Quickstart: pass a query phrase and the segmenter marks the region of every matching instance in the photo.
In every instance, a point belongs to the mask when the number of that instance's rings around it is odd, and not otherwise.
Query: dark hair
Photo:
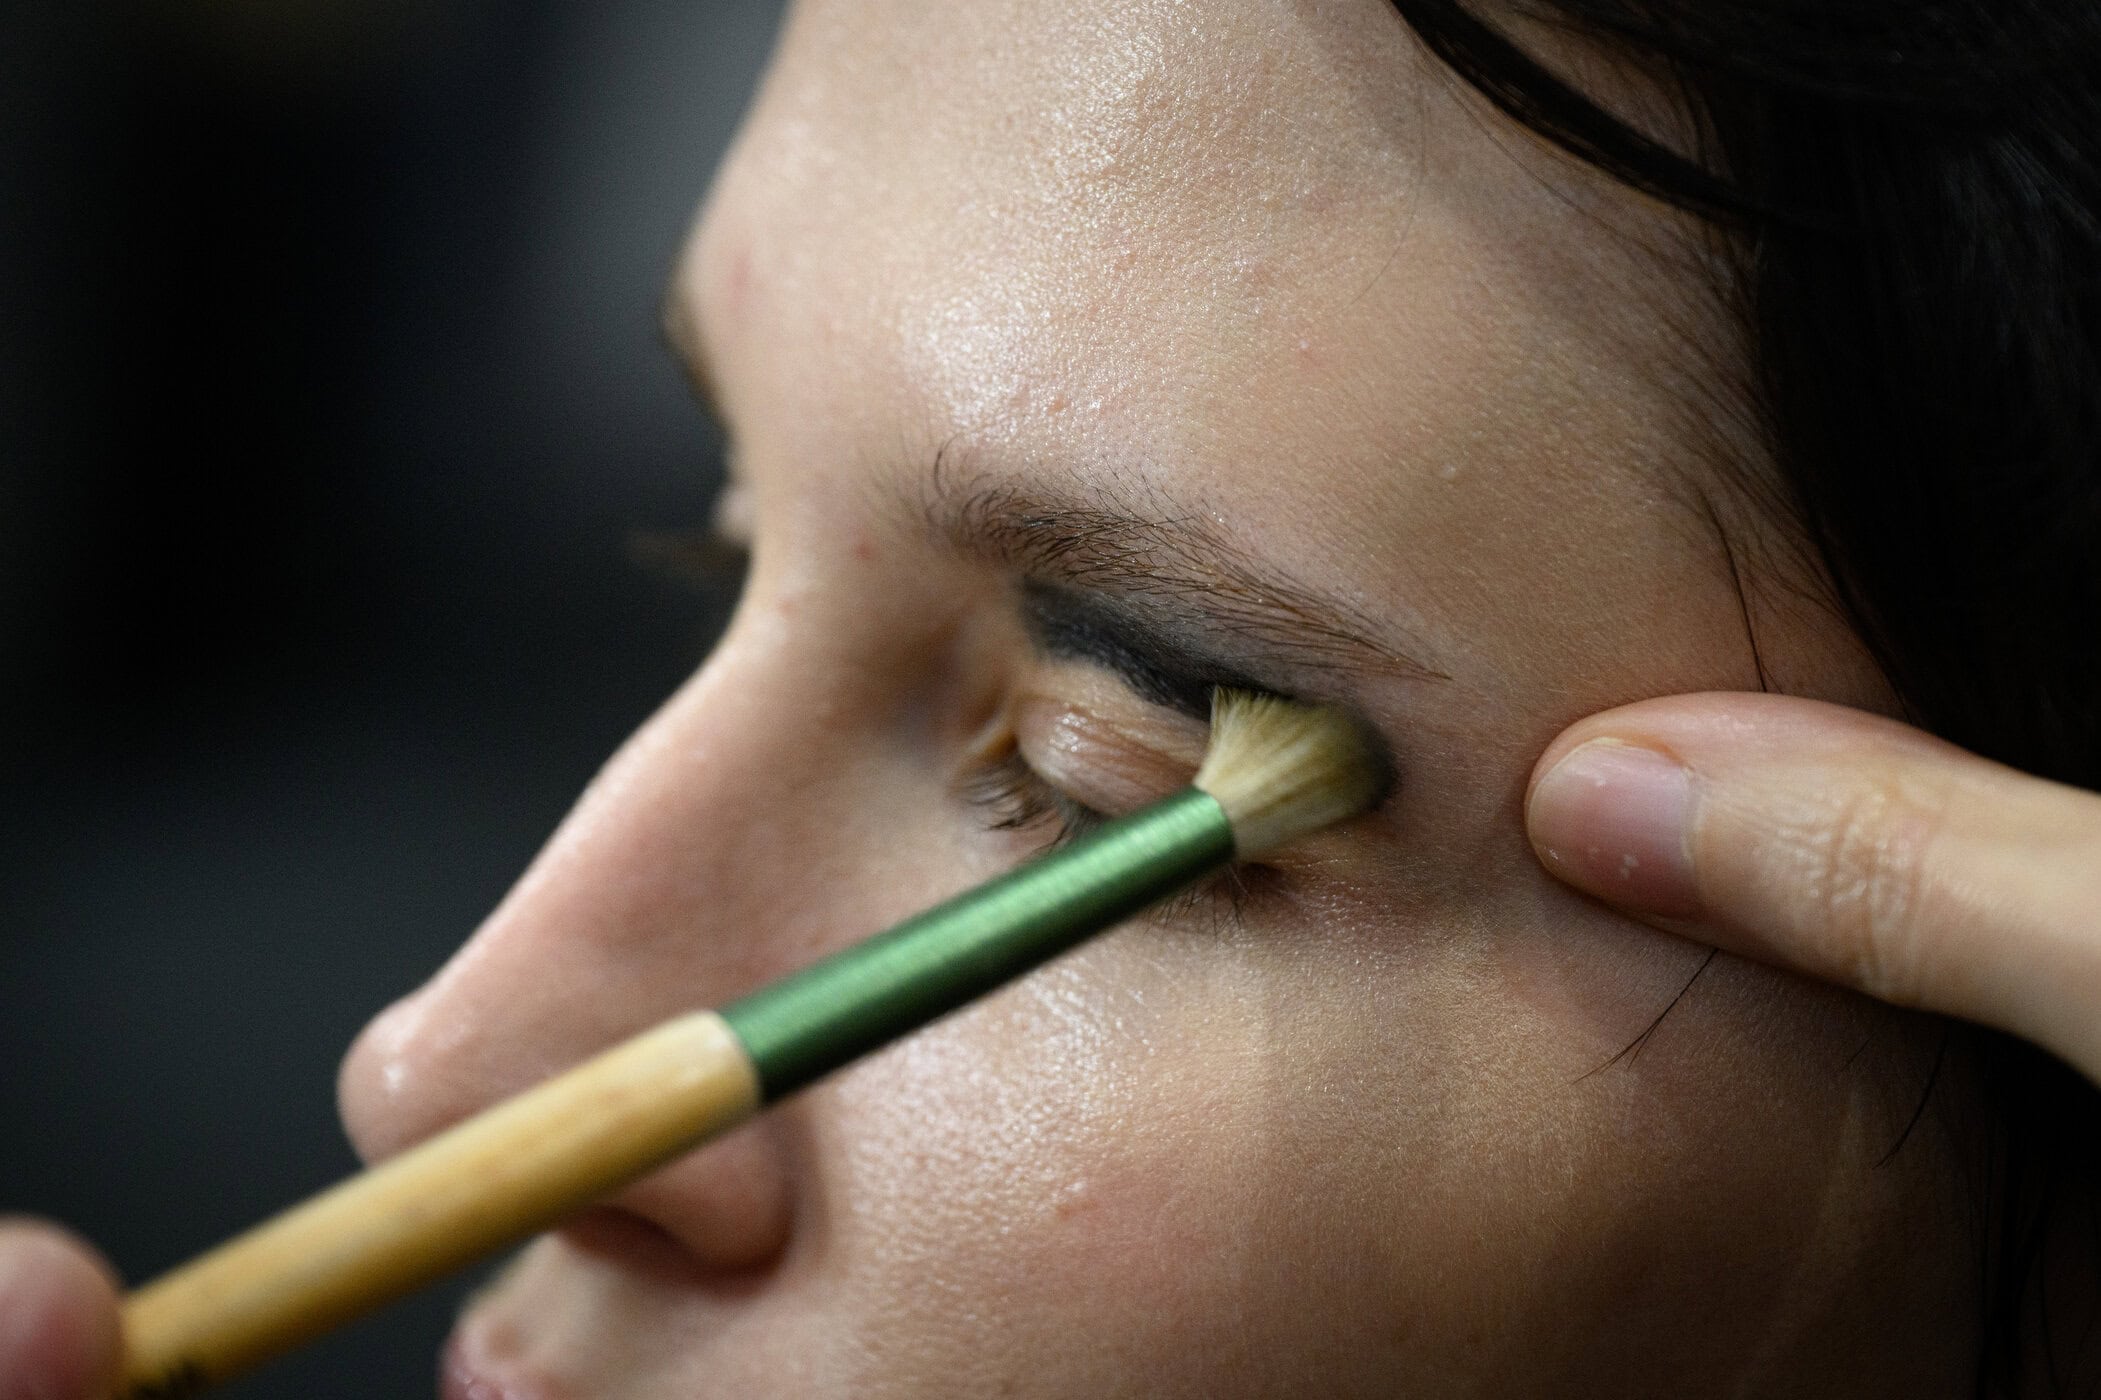
[[[1732,253],[1730,303],[1742,309],[1759,419],[1803,536],[1816,550],[1838,599],[1915,723],[1978,753],[2078,786],[2101,789],[2101,5],[2071,0],[1544,0],[1521,13],[1604,42],[1675,85],[1701,137],[1681,152],[1611,115],[1458,0],[1394,0],[1429,51],[1518,122],[1627,184],[1713,221]],[[2060,1355],[2088,1338],[2053,1327],[2043,1288],[2045,1247],[2075,1224],[2090,1278],[2101,1265],[2101,1231],[2089,1217],[2067,1223],[2067,1187],[2101,1182],[2101,1096],[2069,1068],[2003,1037],[1962,1031],[1995,1121],[1977,1394],[2063,1393]]]

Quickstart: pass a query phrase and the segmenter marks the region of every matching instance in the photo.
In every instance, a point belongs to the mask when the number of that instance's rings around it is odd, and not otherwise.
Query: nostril
[[[620,1216],[646,1223],[676,1247],[690,1268],[696,1268],[711,1278],[767,1268],[783,1254],[793,1231],[794,1199],[779,1115],[757,1121],[670,1164],[617,1194],[607,1204]]]
[[[679,1286],[692,1286],[699,1274],[692,1257],[665,1227],[620,1207],[600,1206],[588,1210],[564,1223],[556,1233],[567,1247],[605,1261],[630,1273]]]

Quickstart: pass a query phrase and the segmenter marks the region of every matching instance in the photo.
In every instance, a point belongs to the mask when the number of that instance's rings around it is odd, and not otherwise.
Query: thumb
[[[101,1400],[116,1377],[119,1345],[118,1301],[113,1275],[85,1246],[53,1227],[27,1221],[0,1219],[0,1400]]]
[[[2021,774],[1887,719],[1818,702],[1760,694],[1707,694],[1646,701],[1583,720],[1557,738],[1538,763],[1527,798],[1528,833],[1542,861],[1556,876],[1659,927],[1842,984],[1887,1001],[1971,1019],[2027,1037],[2101,1082],[2101,796]]]

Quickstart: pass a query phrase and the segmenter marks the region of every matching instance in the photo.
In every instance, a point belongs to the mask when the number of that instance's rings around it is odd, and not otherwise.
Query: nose
[[[784,627],[746,624],[748,608],[711,660],[611,760],[506,899],[431,982],[378,1016],[351,1047],[338,1082],[341,1113],[361,1156],[378,1161],[672,1014],[729,1000],[867,928],[848,885],[830,881],[822,903],[812,898],[815,851],[837,860],[842,833],[835,821],[818,831],[833,783],[880,780],[854,758],[869,749],[851,721],[856,698],[816,683],[817,676],[853,677],[856,668],[820,667]],[[657,1171],[609,1203],[656,1226],[708,1270],[760,1267],[784,1250],[794,1219],[789,1138],[777,1116],[768,1116]]]

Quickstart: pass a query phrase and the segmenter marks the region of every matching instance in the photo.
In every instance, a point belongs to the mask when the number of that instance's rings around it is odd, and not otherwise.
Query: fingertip
[[[1537,854],[1550,873],[1586,892],[1631,911],[1663,918],[1685,918],[1697,912],[1697,898],[1689,843],[1695,796],[1691,775],[1672,755],[1660,749],[1599,736],[1584,740],[1541,763],[1527,797],[1527,831]]]
[[[1571,723],[1548,743],[1528,775],[1524,805],[1529,821],[1543,782],[1577,751],[1599,743],[1626,745],[1677,754],[1675,739],[1697,740],[1720,724],[1741,727],[1745,702],[1761,698],[1751,693],[1702,692],[1650,698],[1593,713]]]
[[[1788,789],[1789,777],[1805,791],[1823,792],[1825,774],[1864,771],[1884,757],[1905,761],[1965,756],[1948,744],[1887,717],[1820,701],[1767,693],[1705,692],[1651,698],[1593,714],[1571,724],[1547,745],[1529,776],[1523,805],[1528,834],[1541,862],[1557,877],[1613,904],[1668,920],[1694,915],[1704,883],[1694,876],[1707,797],[1754,820],[1762,803],[1786,808],[1801,795]]]
[[[113,1272],[89,1246],[59,1228],[37,1221],[0,1218],[0,1400],[97,1400],[108,1392],[117,1372],[120,1346],[118,1283]]]

